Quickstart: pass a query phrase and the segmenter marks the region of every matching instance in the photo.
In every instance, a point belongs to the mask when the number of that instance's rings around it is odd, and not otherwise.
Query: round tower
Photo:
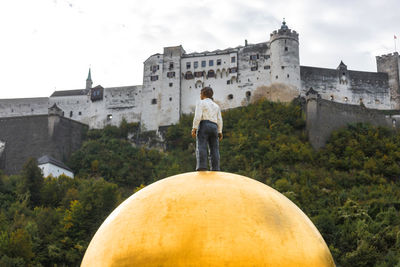
[[[271,67],[271,83],[278,83],[289,86],[291,90],[292,89],[296,89],[300,94],[301,86],[300,74],[299,51],[299,41],[297,32],[288,28],[285,21],[284,19],[281,26],[280,30],[276,30],[270,34]]]

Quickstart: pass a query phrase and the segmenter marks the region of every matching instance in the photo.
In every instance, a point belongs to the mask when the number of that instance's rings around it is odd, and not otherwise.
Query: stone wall
[[[392,104],[392,108],[396,109],[400,109],[400,56],[396,51],[395,53],[378,56],[376,57],[377,65],[377,72],[383,72],[388,73],[388,81],[390,89],[391,95]]]
[[[331,69],[301,66],[300,71],[301,75],[302,87],[301,95],[304,95],[311,87],[320,94],[321,98],[328,100],[332,100],[336,102],[348,104],[358,105],[362,102],[366,107],[376,109],[390,109],[391,107],[390,93],[387,73],[381,73],[354,71],[343,69]]]
[[[0,157],[0,167],[8,174],[15,174],[19,172],[26,161],[31,157],[38,158],[46,154],[55,158],[63,162],[67,161],[72,152],[80,148],[83,141],[84,134],[88,127],[83,124],[63,117],[43,115],[38,115],[34,116],[14,117],[4,118],[0,118],[0,140],[5,143],[5,148],[3,153]]]
[[[310,143],[316,150],[324,146],[331,135],[332,132],[353,123],[369,123],[376,126],[381,126],[398,129],[400,125],[400,111],[395,112],[391,112],[391,115],[386,115],[383,111],[370,109],[364,107],[359,105],[354,105],[344,104],[318,98],[308,98],[306,105],[306,112],[307,130]]]
[[[8,99],[0,99],[0,117],[7,117],[35,115],[40,115],[47,114],[49,105],[48,107],[49,97],[41,97],[39,98],[30,98]]]

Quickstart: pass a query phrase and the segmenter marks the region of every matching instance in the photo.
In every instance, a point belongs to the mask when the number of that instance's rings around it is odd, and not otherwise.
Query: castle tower
[[[163,60],[162,88],[161,101],[161,111],[159,119],[160,126],[166,126],[178,123],[180,118],[181,112],[181,85],[180,81],[181,77],[181,58],[185,51],[181,46],[175,46],[171,47],[164,47]]]
[[[142,94],[142,111],[141,120],[142,130],[158,130],[158,126],[168,126],[172,124],[176,124],[179,120],[181,111],[181,93],[180,89],[181,69],[181,57],[185,52],[182,46],[176,46],[172,47],[164,47],[164,54],[156,54],[149,57],[144,63],[144,70]]]
[[[299,51],[299,44],[298,33],[289,29],[284,19],[280,29],[270,34],[271,67],[271,83],[278,83],[286,85],[296,90],[300,93],[301,85],[300,74]]]
[[[400,109],[400,57],[398,52],[389,54],[376,57],[377,65],[377,72],[384,72],[388,74],[390,91],[391,99],[391,108],[396,109]]]
[[[86,82],[86,89],[91,89],[92,87],[93,81],[92,83],[91,74],[91,70],[89,67],[89,71],[88,76]]]

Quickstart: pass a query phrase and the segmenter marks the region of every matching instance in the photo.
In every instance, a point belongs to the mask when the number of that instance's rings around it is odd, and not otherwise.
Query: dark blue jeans
[[[220,162],[219,148],[218,129],[217,124],[207,120],[200,121],[200,124],[196,136],[196,157],[197,161],[196,168],[197,171],[203,171],[208,170],[207,163],[207,147],[209,147],[210,153],[210,165],[212,171],[220,171],[220,167],[219,160]]]

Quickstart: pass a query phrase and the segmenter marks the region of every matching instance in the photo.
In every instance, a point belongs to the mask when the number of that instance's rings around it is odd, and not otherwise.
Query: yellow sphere
[[[271,266],[276,267],[281,266],[319,266],[335,266],[328,248],[317,229],[303,212],[292,202],[274,189],[247,177],[223,172],[194,172],[174,176],[158,181],[134,194],[113,211],[100,227],[88,247],[81,266],[186,266]]]

